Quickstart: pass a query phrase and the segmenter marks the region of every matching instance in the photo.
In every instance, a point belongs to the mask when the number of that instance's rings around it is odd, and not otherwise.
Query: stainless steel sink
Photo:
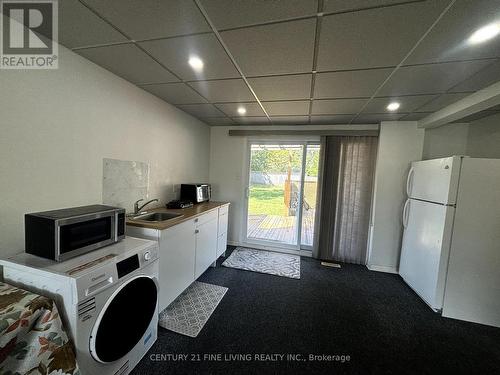
[[[165,221],[177,218],[183,216],[183,215],[179,213],[157,212],[155,213],[149,213],[136,216],[133,217],[134,220],[138,220],[154,222],[158,222]]]

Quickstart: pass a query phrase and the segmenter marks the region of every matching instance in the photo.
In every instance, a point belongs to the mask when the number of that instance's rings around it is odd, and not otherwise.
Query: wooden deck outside
[[[247,232],[249,238],[261,240],[276,241],[282,243],[293,244],[297,242],[296,223],[297,218],[293,216],[259,215],[249,215]],[[314,209],[305,210],[304,211],[301,241],[303,245],[312,246],[313,242],[314,220]]]

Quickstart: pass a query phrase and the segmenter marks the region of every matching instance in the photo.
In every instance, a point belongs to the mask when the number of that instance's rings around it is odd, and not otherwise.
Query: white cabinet
[[[227,241],[228,219],[228,212],[229,206],[227,205],[219,208],[218,226],[217,233],[217,245],[216,258],[220,257],[226,250],[227,246]]]
[[[152,229],[132,226],[126,226],[126,235],[131,236],[158,241],[159,245],[159,312],[164,309],[194,281],[195,255],[196,240],[195,233],[196,224],[194,219],[193,219],[163,230]]]
[[[162,231],[160,237],[160,249],[159,276],[160,290],[159,307],[161,312],[165,308],[194,281],[195,253],[195,225],[193,219]]]
[[[197,279],[216,259],[217,237],[217,215],[213,215],[208,221],[198,222],[195,230],[196,236],[195,279]]]
[[[227,237],[228,204],[163,230],[130,226],[126,227],[127,236],[131,236],[159,241],[159,311],[163,310],[176,298],[195,280],[207,270],[226,249]]]

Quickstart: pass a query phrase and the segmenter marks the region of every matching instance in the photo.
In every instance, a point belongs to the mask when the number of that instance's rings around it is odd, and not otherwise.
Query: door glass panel
[[[302,246],[311,247],[313,244],[313,238],[315,217],[317,197],[318,177],[320,145],[306,145],[305,169],[304,178],[304,192],[302,210],[301,244]]]
[[[112,218],[108,216],[107,217],[66,225],[60,226],[60,250],[61,254],[77,249],[107,240],[112,239],[111,224]]]
[[[247,235],[248,239],[274,242],[297,245],[298,241],[298,221],[301,186],[302,162],[304,145],[251,144],[249,187],[247,227]]]

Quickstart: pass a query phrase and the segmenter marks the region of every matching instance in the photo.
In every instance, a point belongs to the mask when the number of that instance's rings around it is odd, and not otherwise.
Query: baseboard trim
[[[367,265],[366,267],[371,271],[382,272],[395,274],[399,274],[398,269],[399,268],[387,266],[371,265]]]

